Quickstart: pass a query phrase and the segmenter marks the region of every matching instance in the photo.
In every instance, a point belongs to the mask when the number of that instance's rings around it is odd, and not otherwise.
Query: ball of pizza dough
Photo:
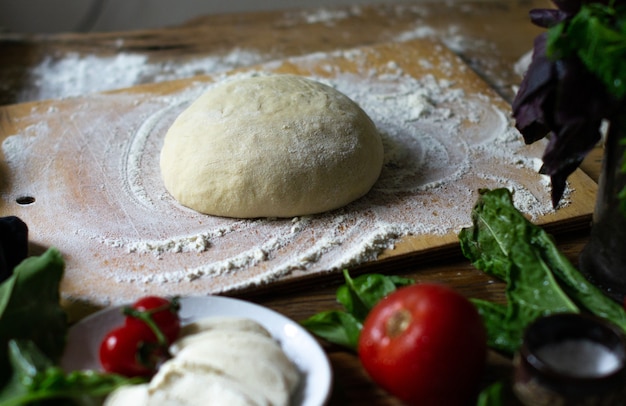
[[[269,75],[230,79],[211,87],[179,115],[166,134],[160,157],[161,172],[165,187],[179,203],[200,212],[212,215],[238,218],[287,217],[314,214],[342,207],[367,193],[379,177],[383,162],[383,145],[375,124],[356,103],[334,88],[300,76],[290,75]]]

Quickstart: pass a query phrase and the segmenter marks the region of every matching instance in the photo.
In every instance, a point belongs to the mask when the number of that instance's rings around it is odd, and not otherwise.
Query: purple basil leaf
[[[523,136],[526,143],[530,144],[546,136],[550,131],[550,118],[546,116],[546,112],[550,110],[554,92],[554,81],[556,76],[553,62],[548,59],[545,52],[546,42],[546,34],[541,34],[535,40],[535,46],[531,63],[527,72],[522,81],[512,104],[513,115],[516,120],[516,126]]]
[[[545,121],[543,114],[543,107],[546,102],[546,98],[550,96],[547,92],[542,92],[524,104],[521,104],[517,109],[515,114],[517,127],[523,135],[526,144],[531,144],[545,137],[550,132],[550,128]]]
[[[560,10],[554,9],[534,9],[529,12],[529,16],[532,23],[540,27],[545,28],[549,28],[555,26],[566,18],[568,14]]]
[[[568,58],[557,61],[555,65],[558,79],[558,107],[555,111],[555,122],[559,125],[566,125],[569,121],[584,118],[588,120],[597,121],[609,116],[618,104],[607,92],[601,81],[593,74],[589,72],[581,61],[577,58]]]
[[[571,16],[577,13],[580,9],[582,5],[583,1],[579,0],[551,0],[558,8],[560,10]],[[587,0],[583,2],[588,2]]]
[[[555,75],[553,66],[553,62],[549,60],[546,54],[546,49],[547,33],[542,33],[534,41],[534,46],[532,59],[527,71],[522,80],[518,91],[512,105],[514,111],[522,104],[526,102],[530,98],[547,86],[551,86]]]
[[[624,103],[611,96],[599,78],[589,71],[577,55],[557,59],[549,58],[546,51],[548,33],[544,32],[535,39],[532,61],[521,83],[520,88],[512,104],[513,115],[516,121],[516,126],[523,136],[527,145],[550,135],[550,139],[544,153],[541,173],[550,176],[552,184],[552,203],[556,208],[565,190],[567,177],[578,168],[585,157],[601,138],[600,125],[603,119],[613,120]],[[553,0],[558,9],[531,10],[530,16],[533,23],[543,27],[549,28],[576,15],[584,2],[590,2],[607,4],[611,1]],[[616,0],[614,4],[626,2]]]
[[[588,153],[601,138],[600,131],[600,121],[592,122],[579,119],[580,120],[570,122],[561,128],[559,132],[553,134],[546,148],[543,158],[543,165],[540,172],[550,176],[552,185],[551,197],[553,205],[556,207],[564,192],[566,184],[567,177],[575,171]]]

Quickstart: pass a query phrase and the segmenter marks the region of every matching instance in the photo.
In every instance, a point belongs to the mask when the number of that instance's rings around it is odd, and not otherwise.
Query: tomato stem
[[[388,319],[386,323],[386,332],[388,336],[393,338],[398,336],[402,334],[410,325],[412,320],[412,315],[408,310],[404,309],[400,309],[392,314]]]
[[[161,347],[169,356],[169,342],[159,326],[154,320],[152,315],[161,311],[167,311],[176,312],[181,308],[177,297],[175,297],[166,304],[154,308],[141,311],[129,306],[123,308],[123,314],[143,321],[151,330],[156,335],[158,346]]]

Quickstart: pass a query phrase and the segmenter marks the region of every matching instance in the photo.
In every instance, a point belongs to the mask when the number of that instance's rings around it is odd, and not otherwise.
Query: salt
[[[585,339],[570,339],[564,341],[545,345],[539,348],[536,352],[536,356],[557,372],[576,377],[587,378],[600,377],[610,374],[618,369],[622,365],[622,361],[615,353],[605,346],[599,343]]]

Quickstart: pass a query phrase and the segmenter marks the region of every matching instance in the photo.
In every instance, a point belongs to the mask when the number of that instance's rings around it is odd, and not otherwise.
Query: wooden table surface
[[[94,56],[105,62],[119,56],[143,56],[151,68],[150,73],[117,82],[122,87],[200,73],[214,73],[218,70],[292,56],[426,36],[439,38],[462,58],[506,99],[510,101],[521,78],[515,68],[516,63],[531,49],[534,36],[542,31],[529,23],[528,11],[533,8],[551,6],[547,1],[532,0],[520,1],[498,0],[468,1],[460,0],[450,2],[426,1],[402,5],[380,5],[337,8],[204,16],[180,26],[145,31],[42,35],[0,34],[0,105],[71,96],[72,86],[46,86],[46,76],[33,80],[42,69],[63,66],[63,61],[83,61]],[[418,281],[435,281],[447,283],[467,296],[499,302],[504,302],[504,284],[473,268],[458,250],[456,255],[423,263],[407,260],[387,265],[382,269],[371,267],[358,270],[408,276]],[[356,355],[322,342],[332,364],[334,375],[334,388],[330,405],[394,405],[400,403],[376,387],[361,368]],[[335,291],[341,279],[337,276],[281,290],[280,293],[258,295],[248,294],[240,296],[273,309],[295,320],[301,320],[321,311],[339,308],[335,300]],[[589,229],[556,237],[561,250],[574,262],[586,242]],[[485,383],[510,376],[510,361],[492,352],[484,379]],[[601,149],[597,148],[584,163],[583,170],[596,180],[600,169]],[[106,90],[96,78],[92,83],[81,83],[83,92]],[[116,88],[116,81],[110,80],[110,89]],[[192,63],[196,70],[183,69]],[[207,66],[196,66],[204,60]]]

